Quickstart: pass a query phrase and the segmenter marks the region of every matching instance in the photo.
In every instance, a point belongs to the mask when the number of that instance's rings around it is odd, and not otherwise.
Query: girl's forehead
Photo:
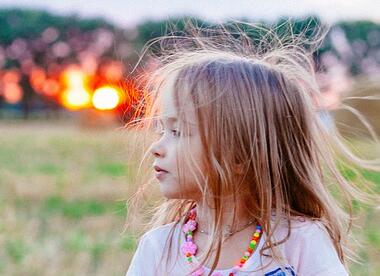
[[[173,89],[164,89],[162,92],[160,102],[160,112],[159,116],[162,120],[166,120],[170,122],[175,122],[179,120],[178,115],[178,108],[176,105],[174,100]],[[190,124],[196,124],[195,112],[192,104],[189,102],[188,104],[184,105],[183,104],[180,108],[181,113],[184,113],[185,119],[186,117],[186,122]]]
[[[166,89],[161,92],[160,106],[160,117],[164,118],[171,117],[177,117],[178,111],[174,101],[173,93],[172,89]]]

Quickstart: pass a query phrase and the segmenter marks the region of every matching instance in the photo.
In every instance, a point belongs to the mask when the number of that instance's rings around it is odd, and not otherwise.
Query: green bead
[[[187,258],[189,262],[192,262],[192,257],[191,256]]]
[[[246,260],[248,259],[248,256],[243,256],[242,258]]]
[[[255,245],[256,244],[250,243],[249,246],[251,249],[254,249]]]

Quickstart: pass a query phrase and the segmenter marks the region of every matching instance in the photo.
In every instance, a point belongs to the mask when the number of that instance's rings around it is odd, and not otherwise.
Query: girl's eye
[[[177,130],[172,130],[173,135],[179,137],[181,134],[182,133]]]
[[[155,129],[155,133],[161,136],[164,134],[165,130],[161,127],[156,127]],[[177,131],[179,130],[172,129],[171,132],[174,135],[172,136],[179,137],[181,134],[181,132]]]

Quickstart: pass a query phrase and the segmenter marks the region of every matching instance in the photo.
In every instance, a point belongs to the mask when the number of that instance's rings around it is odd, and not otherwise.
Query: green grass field
[[[122,233],[126,214],[125,200],[128,196],[127,189],[129,185],[134,185],[132,180],[137,168],[126,164],[134,147],[128,138],[128,133],[113,130],[82,130],[66,123],[46,123],[0,122],[0,275],[124,275],[136,246],[136,238],[128,233]],[[352,275],[380,275],[380,211],[366,208],[359,222],[364,228],[355,230],[356,237],[363,243],[363,248],[357,248],[364,264],[351,266]],[[367,173],[367,177],[375,182],[380,189],[380,174]]]

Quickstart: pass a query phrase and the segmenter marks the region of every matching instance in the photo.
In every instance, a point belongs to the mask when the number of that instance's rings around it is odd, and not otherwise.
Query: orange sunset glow
[[[101,87],[96,90],[95,91],[93,95],[92,102],[95,108],[99,109],[100,110],[110,110],[116,108],[120,102],[120,94],[118,90],[114,88],[109,86],[104,86],[106,87]]]
[[[91,96],[86,85],[86,77],[83,72],[77,69],[70,69],[63,73],[63,80],[67,88],[67,89],[63,91],[61,97],[61,101],[64,107],[68,109],[74,110],[89,107],[91,103]]]

